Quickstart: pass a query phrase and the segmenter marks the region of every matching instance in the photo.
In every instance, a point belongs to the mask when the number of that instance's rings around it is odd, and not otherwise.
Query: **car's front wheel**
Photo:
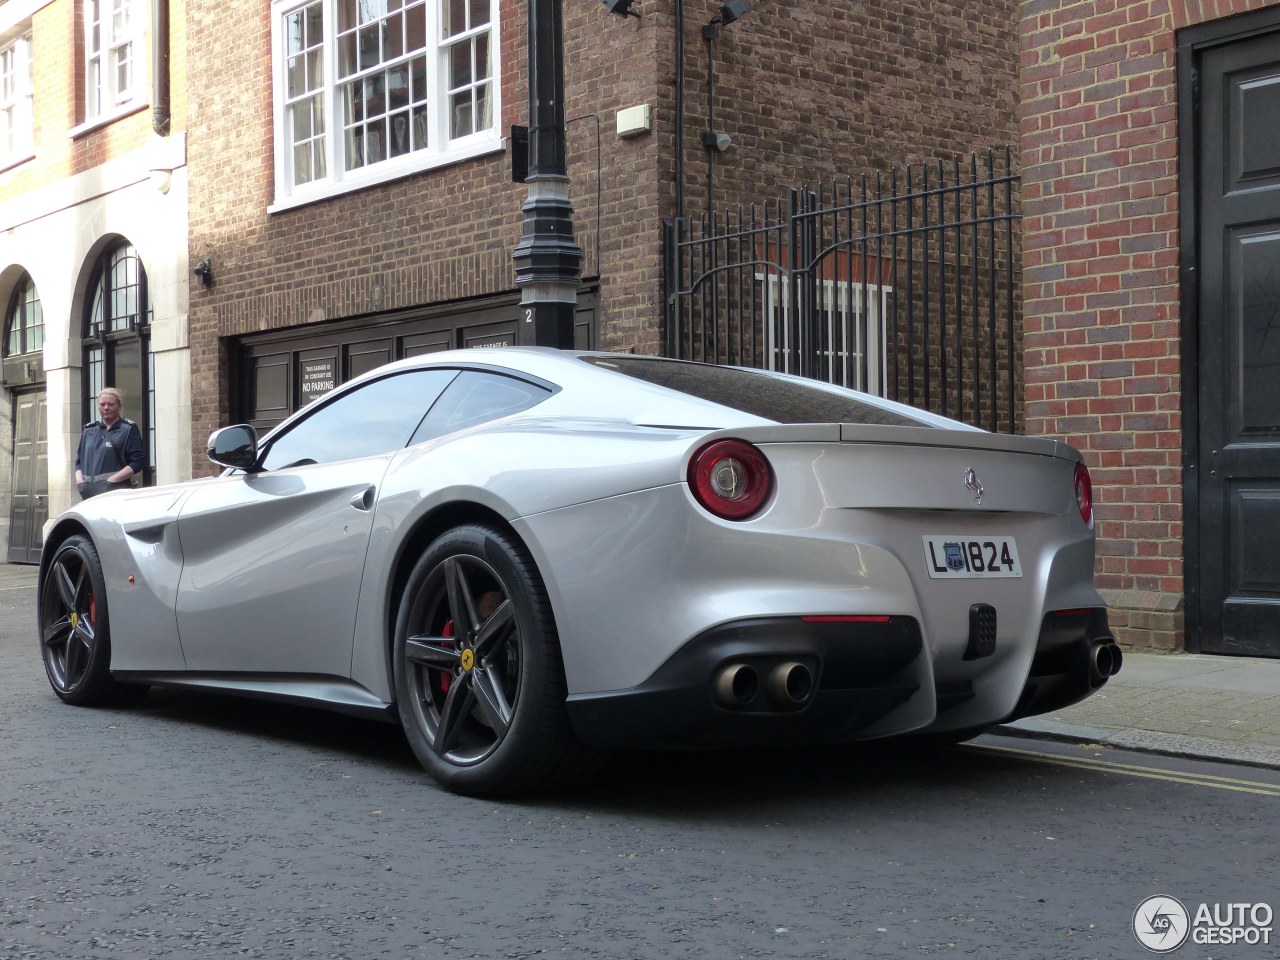
[[[59,547],[52,561],[39,598],[39,617],[42,657],[49,681],[56,695],[69,704],[91,706],[128,700],[145,691],[145,687],[115,681],[110,672],[110,633],[105,584],[100,558],[92,542],[85,536],[78,535],[69,538]]]
[[[452,529],[430,545],[411,572],[399,606],[393,652],[398,709],[409,743],[425,769],[450,790],[471,795],[511,794],[549,788],[581,774],[591,762],[591,754],[574,739],[565,708],[566,689],[558,639],[546,591],[527,550],[510,534],[487,526],[469,525]]]

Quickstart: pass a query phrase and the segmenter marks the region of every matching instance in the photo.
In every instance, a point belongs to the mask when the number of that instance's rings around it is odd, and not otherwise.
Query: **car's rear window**
[[[618,355],[581,357],[588,363],[749,414],[780,423],[846,423],[921,426],[922,421],[870,404],[849,393],[819,384],[775,377],[762,372],[683,361]]]

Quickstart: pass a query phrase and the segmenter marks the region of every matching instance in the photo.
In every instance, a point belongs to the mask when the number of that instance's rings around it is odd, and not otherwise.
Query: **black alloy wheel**
[[[446,787],[460,793],[487,796],[525,792],[558,785],[584,772],[588,753],[572,735],[565,708],[565,681],[555,624],[542,582],[524,546],[509,533],[478,525],[454,528],[432,543],[412,570],[400,604],[393,647],[398,710],[410,744],[423,767]]]
[[[145,691],[145,687],[115,682],[110,673],[110,635],[105,582],[98,553],[88,537],[78,535],[70,538],[59,547],[53,559],[39,597],[39,617],[42,658],[49,681],[55,693],[66,703],[82,706],[93,706],[127,699]]]

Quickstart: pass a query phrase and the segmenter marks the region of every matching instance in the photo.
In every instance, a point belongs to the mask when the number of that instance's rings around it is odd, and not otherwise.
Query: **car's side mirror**
[[[258,455],[256,430],[251,426],[244,424],[222,428],[212,433],[208,441],[207,454],[210,460],[222,466],[250,471],[255,467]]]

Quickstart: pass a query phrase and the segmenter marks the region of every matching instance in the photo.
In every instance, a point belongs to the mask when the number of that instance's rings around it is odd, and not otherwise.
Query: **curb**
[[[1036,718],[1030,718],[992,728],[991,733],[1018,738],[1049,740],[1068,743],[1097,744],[1144,753],[1187,759],[1214,761],[1270,769],[1280,769],[1280,749],[1178,734],[1131,729],[1117,730]]]

